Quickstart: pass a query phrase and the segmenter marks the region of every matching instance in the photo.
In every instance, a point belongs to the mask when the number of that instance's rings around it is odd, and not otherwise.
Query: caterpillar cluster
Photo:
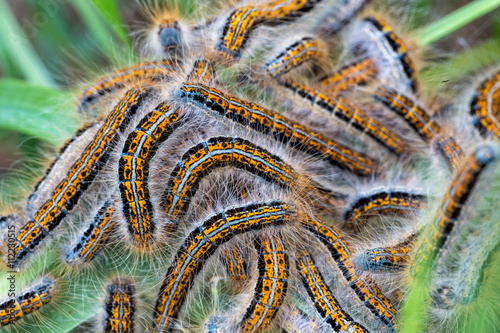
[[[427,317],[425,332],[455,331],[458,317],[475,309],[496,310],[485,298],[483,287],[492,283],[491,271],[500,239],[494,204],[488,195],[498,184],[500,157],[498,114],[500,75],[494,72],[478,84],[467,105],[450,104],[461,115],[451,119],[429,110],[433,105],[421,96],[414,51],[369,0],[265,0],[258,2],[239,2],[195,21],[168,10],[161,11],[148,34],[146,44],[155,58],[118,70],[84,87],[76,108],[84,124],[62,147],[17,213],[3,215],[0,222],[5,271],[19,277],[40,275],[41,282],[22,281],[29,287],[0,301],[0,326],[7,331],[35,331],[174,332],[394,332],[409,324],[400,315],[414,280],[427,277],[429,304],[423,311]],[[338,43],[345,45],[343,61],[333,61]],[[43,319],[58,310],[64,319],[53,322]]]

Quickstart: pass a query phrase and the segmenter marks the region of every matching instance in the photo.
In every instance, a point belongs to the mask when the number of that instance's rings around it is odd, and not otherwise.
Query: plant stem
[[[450,34],[456,30],[497,8],[500,7],[500,0],[476,0],[460,8],[431,24],[416,31],[415,36],[417,43],[421,46],[427,46]]]

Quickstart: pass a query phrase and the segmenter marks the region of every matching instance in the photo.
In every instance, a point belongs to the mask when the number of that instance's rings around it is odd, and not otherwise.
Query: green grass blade
[[[95,6],[107,20],[117,35],[128,50],[132,49],[130,41],[128,37],[127,32],[124,27],[118,7],[118,6],[115,0],[91,0]]]
[[[417,31],[415,35],[417,42],[420,46],[427,46],[450,34],[456,30],[497,8],[500,7],[500,0],[476,0],[458,9],[437,21]]]
[[[67,138],[71,136],[77,126],[77,122],[73,110],[74,106],[72,104],[73,99],[72,95],[61,91],[12,79],[4,79],[0,81],[0,127],[6,129],[15,130],[36,137],[49,143],[58,146]]]
[[[22,30],[5,0],[0,0],[0,38],[2,38],[2,46],[6,47],[10,59],[16,63],[16,65],[25,78],[33,83],[45,86],[55,86],[55,83],[51,76],[50,72],[46,68],[44,64],[40,59]]]
[[[426,69],[421,73],[420,78],[426,83],[425,87],[429,92],[436,91],[442,91],[442,85],[448,85],[455,86],[461,82],[466,77],[484,68],[494,65],[498,63],[498,54],[500,54],[500,44],[498,40],[492,39],[478,44],[474,47],[450,58]]]

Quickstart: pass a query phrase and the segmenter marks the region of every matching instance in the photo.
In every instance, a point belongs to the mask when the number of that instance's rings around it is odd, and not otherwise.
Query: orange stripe
[[[216,47],[222,56],[229,59],[241,59],[242,53],[253,30],[260,25],[275,25],[284,23],[299,18],[304,14],[312,10],[321,0],[277,0],[270,3],[252,7],[249,6],[236,9],[231,13],[224,26],[218,43]]]
[[[367,58],[345,65],[332,73],[325,76],[320,79],[319,86],[328,93],[335,94],[340,91],[352,89],[356,88],[358,86],[362,86],[366,85],[375,78],[377,71],[373,60],[369,58]]]
[[[288,255],[280,236],[264,235],[259,235],[254,244],[259,255],[258,262],[258,275],[253,298],[242,319],[239,325],[241,332],[254,333],[260,332],[267,328],[280,308],[286,295],[288,283],[289,267]]]
[[[420,245],[412,262],[411,271],[412,275],[417,275],[422,271],[422,267],[428,268],[428,264],[433,264],[438,252],[443,248],[450,234],[463,217],[463,211],[469,202],[471,197],[475,191],[475,187],[480,181],[483,174],[488,167],[497,163],[500,155],[498,147],[492,144],[483,144],[477,148],[473,154],[469,156],[460,169],[453,180],[451,186],[446,194],[433,222],[428,229],[425,235],[425,241]]]
[[[40,310],[45,305],[49,303],[53,298],[56,287],[55,281],[50,277],[44,277],[40,283],[20,293],[14,298],[8,298],[0,301],[0,327],[3,327],[12,324],[31,313]]]
[[[241,282],[247,279],[248,277],[249,264],[248,262],[249,258],[239,249],[233,245],[221,253],[222,264],[225,266],[227,274],[233,282]]]
[[[169,138],[185,121],[180,110],[174,108],[167,103],[160,103],[155,109],[143,117],[133,132],[129,134],[125,143],[119,163],[118,174],[123,213],[126,220],[133,245],[141,249],[149,248],[156,241],[156,228],[154,212],[149,187],[149,169],[151,161],[155,156],[159,146]]]
[[[174,96],[186,103],[202,109],[210,116],[219,118],[223,117],[227,120],[247,127],[258,132],[269,136],[275,140],[303,150],[314,155],[322,155],[331,163],[351,171],[362,176],[373,174],[378,163],[373,159],[369,158],[362,154],[338,143],[328,139],[295,122],[280,115],[275,112],[226,94],[214,88],[195,83],[184,83],[176,90],[172,92]]]
[[[478,129],[482,136],[485,137],[490,134],[500,138],[500,124],[498,119],[500,112],[500,72],[496,72],[496,73],[484,80],[475,92],[470,103],[470,114],[472,117],[474,126]]]
[[[114,219],[115,207],[112,201],[107,199],[95,216],[93,221],[88,226],[79,236],[77,240],[67,251],[63,258],[64,261],[69,264],[86,263],[92,261],[95,257],[107,244],[109,235],[112,232],[116,225],[116,221]]]
[[[351,259],[352,255],[352,250],[346,241],[338,230],[325,224],[322,220],[316,217],[302,214],[301,219],[303,227],[310,232],[316,237],[326,246],[340,271],[342,276],[353,295],[361,301],[361,305],[368,309],[374,318],[381,324],[390,330],[397,330],[400,324],[398,319],[396,310],[388,299],[382,293],[376,284],[368,277],[362,277],[357,274],[356,269]]]
[[[88,188],[107,161],[109,154],[114,148],[117,138],[125,129],[147,97],[152,93],[151,88],[145,89],[133,89],[128,92],[109,115],[103,125],[96,134],[94,139],[86,148],[70,169],[66,178],[61,181],[54,191],[51,198],[40,208],[33,219],[28,221],[19,231],[16,237],[15,258],[6,258],[7,266],[16,267],[38,248],[43,241],[57,228],[66,216],[70,214],[73,209],[78,203],[82,195]]]
[[[290,80],[280,81],[280,85],[301,102],[309,107],[317,108],[323,113],[329,114],[346,126],[353,129],[358,132],[366,134],[377,143],[381,145],[396,155],[401,155],[405,150],[405,144],[395,133],[391,131],[384,125],[360,110],[350,105],[342,99],[337,99],[327,95],[321,91],[312,89],[304,85],[302,85]]]
[[[307,291],[310,299],[318,312],[331,327],[336,332],[347,332],[368,333],[367,329],[353,320],[351,316],[343,310],[331,291],[317,267],[312,257],[304,251],[298,251],[297,256],[296,265],[304,287]]]
[[[440,136],[441,128],[437,122],[433,119],[424,108],[417,104],[410,98],[404,95],[400,94],[395,90],[387,87],[379,87],[375,93],[374,97],[385,105],[391,110],[403,118],[412,129],[427,143],[434,141],[437,149],[449,165],[450,169],[454,169],[458,167],[463,157],[463,152],[452,137],[444,137]]]
[[[136,307],[135,302],[135,288],[131,280],[127,278],[115,278],[107,288],[107,295],[104,307],[105,311],[104,322],[104,333],[133,333]]]
[[[397,36],[390,25],[382,19],[369,16],[364,21],[371,25],[379,32],[380,36],[377,36],[381,42],[386,44],[386,49],[391,49],[394,54],[387,54],[387,58],[391,60],[395,63],[399,64],[399,70],[403,76],[405,76],[408,81],[408,86],[415,95],[418,91],[418,83],[416,77],[416,70],[413,62],[409,56],[407,47],[398,35]]]
[[[156,303],[154,311],[154,329],[159,332],[172,332],[179,313],[197,274],[202,269],[205,262],[212,256],[219,246],[227,242],[237,235],[252,231],[257,231],[270,226],[278,226],[287,223],[294,212],[294,208],[285,203],[276,201],[265,203],[251,203],[246,205],[228,209],[205,220],[200,227],[195,228],[186,239],[184,243],[177,252],[162,284]]]
[[[282,51],[277,55],[266,63],[266,72],[272,77],[277,78],[308,61],[318,61],[324,54],[324,46],[317,39],[310,37],[305,37],[286,47],[286,49]]]
[[[390,188],[382,188],[369,193],[362,194],[356,197],[349,205],[345,211],[343,217],[345,226],[349,229],[354,229],[359,230],[361,226],[365,223],[367,218],[375,216],[390,214],[403,215],[403,216],[421,208],[425,199],[424,195],[417,193],[413,193],[404,189]]]
[[[127,87],[132,83],[142,80],[144,83],[148,83],[166,81],[173,79],[176,73],[181,73],[180,65],[176,62],[171,60],[161,60],[159,61],[142,63],[116,71],[109,75],[99,79],[84,89],[79,99],[79,103],[78,112],[85,113],[104,96],[111,94]]]
[[[399,243],[392,246],[381,248],[375,248],[364,251],[358,254],[353,258],[353,262],[358,269],[369,271],[373,273],[388,273],[398,271],[406,267],[406,265],[410,260],[410,253],[413,249],[415,245],[415,239],[417,236],[416,232],[409,235]]]

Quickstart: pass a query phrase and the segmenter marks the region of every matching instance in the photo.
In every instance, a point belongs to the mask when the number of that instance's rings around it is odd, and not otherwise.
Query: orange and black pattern
[[[261,235],[254,242],[255,247],[259,255],[257,267],[258,269],[258,275],[253,297],[249,306],[246,310],[240,325],[240,331],[250,333],[261,332],[268,327],[272,320],[276,315],[282,304],[287,292],[289,271],[289,261],[287,252],[284,244],[280,237],[269,235]]]
[[[169,60],[163,60],[143,63],[130,67],[119,70],[93,83],[83,90],[82,94],[79,99],[79,113],[86,112],[101,99],[105,96],[125,88],[136,82],[148,83],[150,84],[173,79],[175,74],[181,73],[181,68],[177,62]]]
[[[105,312],[104,323],[104,333],[131,333],[135,332],[134,324],[136,308],[135,291],[135,287],[132,281],[129,278],[119,277],[114,279],[107,287],[107,294],[104,307]]]
[[[71,138],[67,140],[59,150],[57,155],[48,168],[46,169],[45,174],[35,185],[33,190],[27,197],[26,211],[28,218],[32,219],[37,207],[35,207],[33,203],[37,198],[39,194],[43,189],[48,181],[50,173],[55,169],[62,159],[63,154],[69,153],[74,149],[73,146],[79,139],[85,135],[87,131],[97,126],[97,123],[93,121],[86,124],[79,128]]]
[[[438,252],[445,244],[447,239],[461,219],[463,214],[464,207],[466,207],[475,190],[476,185],[480,182],[481,177],[487,168],[498,161],[500,156],[497,147],[491,144],[483,144],[476,149],[464,162],[458,172],[455,176],[448,191],[445,195],[441,205],[428,232],[428,241],[419,248],[412,263],[411,271],[413,275],[418,275],[423,265],[427,263],[432,263],[436,257]]]
[[[423,194],[413,192],[402,189],[387,189],[383,188],[355,198],[345,211],[343,216],[344,224],[348,229],[359,229],[365,223],[368,218],[375,216],[394,214],[403,216],[408,215],[422,208],[425,197]]]
[[[334,94],[346,90],[354,89],[359,86],[365,86],[376,77],[377,71],[372,59],[368,58],[365,58],[345,65],[331,73],[320,78],[319,83],[320,88],[324,90],[327,93]]]
[[[379,87],[375,93],[374,97],[385,105],[391,110],[403,118],[412,129],[421,137],[424,142],[429,143],[434,140],[438,151],[446,161],[451,170],[458,168],[463,157],[463,152],[452,137],[443,137],[441,134],[441,128],[437,122],[431,117],[425,109],[417,104],[410,98],[399,93],[394,89],[387,87]]]
[[[311,37],[305,37],[287,47],[275,57],[266,63],[266,70],[269,75],[274,78],[278,78],[293,69],[309,61],[317,62],[323,55],[324,51],[323,52],[324,47],[318,39]]]
[[[329,288],[311,256],[305,252],[299,252],[297,255],[296,265],[302,282],[308,293],[310,299],[321,316],[331,327],[336,332],[348,332],[365,333],[369,331],[366,328],[354,321],[349,314],[344,311]]]
[[[216,47],[219,53],[224,57],[230,59],[236,59],[241,58],[243,52],[253,30],[260,25],[277,25],[294,20],[313,9],[322,0],[276,0],[266,4],[253,7],[249,6],[235,9],[230,15],[223,27],[219,41]]]
[[[209,60],[198,56],[194,62],[190,72],[186,78],[187,81],[194,82],[202,82],[204,83],[215,82],[216,78],[216,72],[214,68]]]
[[[304,229],[312,233],[327,248],[340,271],[346,285],[351,290],[361,303],[381,324],[390,330],[397,330],[400,324],[398,319],[396,310],[387,297],[384,296],[377,285],[368,277],[362,277],[357,274],[356,269],[352,260],[353,253],[350,247],[339,231],[334,228],[327,225],[320,219],[302,214],[301,221]]]
[[[492,136],[500,137],[499,111],[500,111],[500,72],[496,72],[481,83],[473,95],[470,104],[469,112],[472,119],[473,124],[477,129],[481,135],[485,137],[491,134]]]
[[[159,146],[169,138],[183,123],[183,118],[180,110],[173,107],[167,103],[161,103],[141,120],[134,131],[128,137],[125,143],[119,163],[118,176],[123,212],[133,244],[138,247],[145,248],[149,247],[156,239],[156,229],[155,220],[148,183],[149,177],[150,162],[155,156]]]
[[[306,104],[315,107],[324,112],[333,116],[337,120],[358,132],[363,133],[396,155],[401,155],[405,150],[405,144],[396,134],[367,114],[352,106],[342,99],[338,99],[331,97],[320,91],[312,89],[304,85],[299,84],[290,80],[281,81],[281,84],[289,93],[298,98]]]
[[[94,179],[105,164],[111,151],[114,147],[117,136],[123,131],[151,91],[151,89],[133,89],[129,91],[110,114],[95,136],[94,140],[88,145],[78,160],[74,163],[65,179],[55,189],[51,197],[36,213],[34,219],[30,220],[21,228],[16,237],[15,258],[6,258],[6,262],[10,267],[17,266],[36,250],[39,246],[73,209],[79,201],[82,195],[88,188]]]
[[[40,283],[26,290],[19,293],[16,297],[5,299],[0,301],[0,327],[3,327],[12,324],[29,314],[39,310],[45,305],[49,303],[53,298],[56,288],[55,280],[49,276],[43,278]]]
[[[416,69],[414,64],[408,53],[408,50],[405,44],[399,36],[395,33],[390,25],[382,19],[371,16],[364,19],[364,21],[370,24],[382,34],[382,38],[384,38],[388,46],[394,53],[392,57],[394,61],[399,62],[403,73],[407,77],[411,91],[416,95],[418,91],[418,83],[416,77]]]
[[[274,201],[266,203],[252,203],[243,206],[232,208],[212,216],[205,220],[200,227],[194,229],[186,238],[184,244],[180,247],[167,271],[166,277],[160,289],[154,311],[154,328],[161,332],[173,332],[178,315],[197,274],[201,271],[205,262],[212,256],[219,246],[227,242],[237,235],[253,231],[257,231],[270,226],[279,226],[289,222],[295,208],[284,202]]]
[[[249,276],[249,260],[248,255],[236,246],[232,245],[225,250],[221,252],[221,260],[226,269],[227,274],[231,280],[238,283],[246,280]]]
[[[305,127],[270,110],[261,107],[253,103],[244,101],[226,94],[216,89],[201,84],[191,83],[185,83],[174,93],[185,102],[201,108],[211,116],[222,117],[230,121],[250,128],[255,131],[265,134],[275,140],[305,151],[313,155],[322,156],[332,164],[351,171],[356,174],[363,176],[367,176],[375,172],[378,162],[357,151],[325,138],[320,134],[310,130]]]
[[[414,249],[416,238],[419,233],[411,233],[399,243],[392,246],[374,248],[362,252],[356,255],[353,259],[353,261],[356,267],[362,270],[377,273],[387,273],[399,271],[406,267],[410,260],[410,252]]]
[[[72,265],[80,263],[86,263],[91,262],[100,251],[102,251],[108,242],[110,234],[116,227],[116,222],[114,218],[115,206],[111,200],[107,199],[101,207],[95,216],[94,219],[82,233],[77,240],[67,251],[63,258],[65,262]]]

